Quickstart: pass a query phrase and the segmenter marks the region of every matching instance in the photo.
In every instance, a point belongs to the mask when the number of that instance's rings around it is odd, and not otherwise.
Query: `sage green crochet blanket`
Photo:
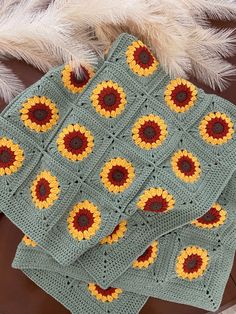
[[[128,34],[122,34],[110,49],[105,61],[100,63],[97,69],[84,68],[84,78],[78,81],[68,65],[54,69],[15,99],[0,116],[0,208],[27,236],[20,247],[15,266],[23,269],[28,276],[75,313],[76,297],[81,301],[83,313],[100,313],[91,305],[96,303],[101,313],[120,313],[122,308],[125,313],[136,313],[146,300],[148,295],[215,310],[219,305],[230,270],[235,249],[234,173],[236,169],[235,119],[236,109],[232,103],[214,95],[208,95],[186,80],[179,78],[170,79],[156,59],[144,44]],[[68,281],[70,290],[59,288]],[[75,289],[71,282],[76,282]],[[68,297],[72,290],[72,298]]]

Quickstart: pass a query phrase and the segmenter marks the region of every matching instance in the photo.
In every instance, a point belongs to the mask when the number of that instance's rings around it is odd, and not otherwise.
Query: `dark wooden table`
[[[0,314],[69,314],[68,310],[38,287],[25,276],[22,272],[11,268],[11,264],[18,244],[23,236],[22,232],[15,227],[3,214],[0,214]],[[177,304],[152,298],[151,297],[140,313],[143,314],[204,314],[206,311],[188,306]],[[15,72],[24,82],[27,87],[39,79],[42,75],[40,72],[25,64],[17,61],[13,61],[9,63],[11,67]],[[222,310],[236,303],[236,259],[225,291],[221,309]],[[231,87],[219,95],[226,98],[236,104],[236,82],[232,82]],[[5,104],[0,101],[0,109],[4,108]],[[236,64],[236,58],[231,60]],[[211,90],[205,87],[206,92]]]

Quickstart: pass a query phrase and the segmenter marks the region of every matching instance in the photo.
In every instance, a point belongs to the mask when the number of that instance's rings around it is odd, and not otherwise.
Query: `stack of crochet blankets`
[[[113,45],[105,58],[96,69],[83,67],[83,76],[79,80],[69,65],[53,69],[9,104],[0,116],[0,210],[26,234],[20,243],[12,266],[20,269],[37,284],[75,314],[121,313],[130,314],[138,313],[147,300],[149,296],[187,304],[213,311],[219,307],[232,265],[236,244],[236,172],[236,142],[235,137],[236,107],[222,98],[206,94],[184,78],[170,78],[163,70],[157,59],[141,41],[128,34],[122,34]]]

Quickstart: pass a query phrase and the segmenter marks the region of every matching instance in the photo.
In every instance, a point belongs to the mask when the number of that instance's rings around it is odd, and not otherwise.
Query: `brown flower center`
[[[112,93],[110,94],[108,94],[104,96],[104,101],[105,105],[109,106],[113,106],[116,102],[116,96]]]
[[[163,205],[161,201],[155,201],[151,203],[150,206],[150,210],[154,211],[158,211],[162,209]]]
[[[81,76],[77,76],[73,71],[71,74],[71,80],[74,85],[77,86],[85,85],[89,79],[89,74],[86,69],[83,68],[83,74],[82,72]]]
[[[78,224],[80,227],[84,227],[88,225],[89,223],[89,217],[88,219],[87,215],[83,214],[79,216],[78,219]]]
[[[70,147],[74,149],[80,149],[82,147],[83,143],[82,139],[81,138],[77,136],[78,137],[73,137],[75,138],[71,139],[70,143]]]
[[[145,50],[141,51],[141,53],[139,54],[139,58],[142,63],[145,64],[149,63],[150,59],[150,54],[146,51]]]
[[[186,265],[189,270],[193,269],[197,266],[197,262],[198,263],[196,259],[190,258],[186,263]]]
[[[215,215],[210,212],[207,213],[202,217],[204,221],[205,220],[207,222],[214,222],[216,218]]]
[[[181,162],[180,165],[180,169],[184,172],[190,172],[192,167],[190,162],[189,162],[186,160],[185,160]]]
[[[155,137],[156,135],[156,131],[153,127],[149,126],[145,128],[143,132],[144,136],[148,139],[151,139]]]
[[[112,179],[117,182],[119,182],[123,180],[125,175],[124,174],[121,170],[116,169],[116,170],[113,171],[112,175]]]
[[[39,193],[41,197],[44,197],[47,193],[47,188],[43,182],[41,185],[40,183],[39,189]]]
[[[36,120],[41,121],[45,120],[48,115],[48,112],[46,110],[42,109],[36,109],[35,111],[34,109],[33,116],[34,116]]]
[[[176,97],[177,101],[182,102],[186,101],[187,97],[188,99],[188,93],[186,91],[182,91],[178,93],[177,93]]]
[[[2,150],[4,151],[0,152],[0,162],[5,163],[7,163],[11,161],[11,157],[10,153],[6,150]]]
[[[218,122],[214,123],[212,128],[212,132],[216,134],[220,134],[224,132],[224,127],[222,123]]]

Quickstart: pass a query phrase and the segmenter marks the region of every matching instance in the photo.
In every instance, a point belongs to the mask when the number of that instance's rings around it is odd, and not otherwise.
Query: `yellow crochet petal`
[[[94,75],[94,70],[90,67],[82,67],[84,72],[83,74],[84,76],[80,79],[76,78],[76,77],[70,65],[65,65],[65,66],[61,73],[62,81],[64,85],[68,90],[74,94],[82,92],[88,83]]]
[[[122,87],[117,84],[116,82],[110,81],[104,81],[100,83],[99,83],[92,92],[90,99],[96,111],[101,115],[106,118],[114,118],[121,114],[124,110],[127,103],[126,95]]]
[[[118,157],[113,159],[112,159],[105,164],[100,173],[100,177],[103,184],[108,190],[109,192],[114,193],[121,193],[131,185],[135,176],[135,171],[134,166],[130,162],[123,158]]]
[[[199,132],[204,141],[212,145],[221,145],[226,143],[230,140],[232,139],[234,132],[234,125],[231,120],[225,113],[215,112],[211,112],[203,118],[199,125]]]
[[[99,242],[102,244],[113,244],[117,242],[122,238],[123,238],[127,230],[127,222],[125,219],[118,224],[112,233],[104,238]]]
[[[138,259],[133,262],[133,267],[136,268],[140,269],[144,268],[148,268],[150,265],[154,263],[157,257],[158,246],[158,242],[156,241],[154,241],[147,249],[144,253],[144,254],[139,257]]]
[[[40,209],[44,209],[48,208],[53,205],[54,202],[58,199],[60,191],[58,179],[49,171],[45,170],[38,174],[34,181],[32,183],[31,188],[31,192],[32,200],[35,206]]]
[[[192,222],[193,225],[199,228],[208,229],[217,228],[223,225],[225,222],[227,218],[227,211],[221,207],[221,205],[217,203],[213,204],[209,211],[204,215],[201,217],[197,219]]]
[[[171,159],[171,163],[172,169],[176,176],[182,180],[188,183],[193,183],[199,179],[201,172],[201,168],[200,163],[197,158],[196,156],[186,150],[179,150],[173,155]]]
[[[177,276],[183,279],[186,279],[191,281],[200,277],[203,276],[208,266],[209,258],[207,250],[204,249],[199,247],[194,246],[190,246],[181,251],[176,261],[176,272]]]
[[[72,124],[64,128],[58,136],[57,141],[57,147],[62,156],[74,162],[83,160],[85,158],[92,152],[94,145],[94,138],[91,132],[83,126],[79,124]]]
[[[10,139],[3,137],[4,138],[0,138],[0,158],[1,156],[0,160],[0,176],[9,175],[11,175],[16,172],[22,167],[24,159],[24,152],[20,147],[19,145],[15,143]]]
[[[88,290],[91,294],[93,296],[99,301],[104,302],[112,302],[117,299],[118,299],[121,293],[123,292],[122,289],[118,288],[113,288],[103,289],[101,288],[97,285],[93,283],[89,283],[88,286]]]
[[[80,202],[74,206],[74,207],[70,212],[68,217],[67,218],[68,230],[72,237],[79,241],[84,240],[88,240],[92,238],[97,232],[100,228],[101,222],[101,214],[97,206],[88,200],[83,200],[85,201]]]
[[[26,102],[22,104],[22,108],[20,110],[20,117],[25,126],[36,132],[46,132],[51,129],[55,126],[59,119],[59,112],[57,108],[55,103],[54,103],[49,99],[44,96],[39,97],[33,97],[29,98]]]
[[[164,120],[158,116],[155,116],[151,114],[149,115],[140,117],[135,123],[132,129],[132,136],[134,141],[136,145],[144,149],[148,150],[156,148],[161,145],[164,141],[168,133],[167,129],[167,125],[166,125]]]
[[[132,71],[136,74],[140,76],[144,76],[146,77],[151,75],[157,70],[159,63],[147,47],[140,41],[135,41],[127,48],[126,55],[126,59],[127,63]]]
[[[188,111],[195,103],[197,99],[196,94],[197,96],[197,90],[195,86],[191,83],[186,80],[181,78],[177,78],[177,79],[171,81],[166,88],[164,94],[164,98],[166,103],[172,111],[174,111],[178,113],[182,113]]]
[[[137,207],[142,210],[147,211],[160,213],[162,212],[166,212],[173,209],[175,204],[175,200],[173,196],[167,191],[162,188],[158,187],[159,188],[151,188],[147,190],[144,191],[140,196],[137,203]]]

